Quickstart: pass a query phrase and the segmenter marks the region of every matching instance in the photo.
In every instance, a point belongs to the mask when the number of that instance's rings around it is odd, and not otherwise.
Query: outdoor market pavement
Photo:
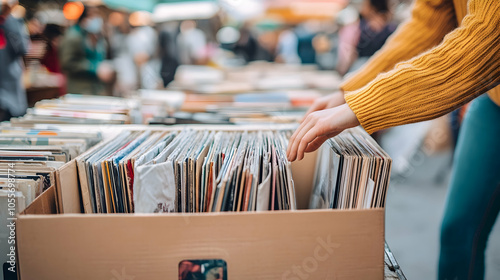
[[[388,192],[386,208],[386,239],[407,278],[411,280],[429,279],[436,279],[439,250],[439,231],[448,184],[451,158],[451,151],[424,158],[423,163],[418,165],[413,173],[404,179],[392,180]],[[500,280],[500,222],[497,221],[489,239],[486,255],[486,280]],[[436,180],[438,173],[442,177]]]

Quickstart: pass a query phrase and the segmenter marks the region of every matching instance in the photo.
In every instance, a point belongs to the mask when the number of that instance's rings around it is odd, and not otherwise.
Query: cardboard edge
[[[93,213],[88,214],[84,213],[67,213],[55,215],[33,214],[24,214],[19,216],[18,219],[22,220],[39,219],[61,219],[84,218],[102,218],[106,219],[121,218],[126,218],[130,217],[137,218],[161,218],[180,217],[184,219],[210,217],[219,217],[236,216],[240,217],[266,215],[309,215],[333,212],[333,213],[346,214],[350,213],[355,215],[358,213],[380,213],[371,215],[377,215],[383,218],[385,214],[385,208],[372,208],[370,209],[314,209],[292,210],[266,211],[231,212],[212,212],[190,213],[180,213],[176,212],[170,213]],[[383,219],[378,222],[380,226],[384,227],[384,221]]]
[[[287,219],[295,218],[296,215],[302,216],[299,220],[306,221],[310,221],[319,219],[327,221],[333,215],[341,215],[340,220],[351,219],[360,219],[360,222],[369,223],[372,230],[369,234],[370,238],[373,242],[370,251],[376,254],[373,258],[374,263],[370,267],[371,279],[384,279],[384,220],[385,210],[381,208],[370,209],[334,210],[329,209],[263,212],[217,213],[185,213],[141,214],[72,214],[50,215],[23,215],[19,217],[18,224],[19,235],[20,241],[33,239],[32,238],[36,233],[31,230],[37,225],[45,224],[45,220],[50,220],[49,224],[61,226],[66,225],[72,227],[76,225],[83,226],[92,226],[95,222],[116,223],[131,225],[146,224],[153,226],[157,224],[162,225],[169,221],[175,224],[181,222],[188,225],[190,228],[205,224],[208,217],[212,224],[224,220],[226,223],[236,218],[243,219],[250,223],[260,220],[260,217],[267,219],[273,216],[271,220],[280,220],[280,215]],[[18,250],[20,274],[23,275],[27,268],[22,266],[23,260],[30,256],[25,255],[33,249],[29,244],[34,242],[30,241],[28,243],[24,243]],[[98,233],[100,228],[95,228],[91,230]],[[350,225],[356,227],[356,223]],[[226,259],[229,265],[230,260]]]
[[[55,191],[56,189],[55,184],[46,190],[35,199],[25,210],[20,213],[20,215],[35,215],[39,216],[43,214],[58,214],[56,203],[56,195]]]
[[[77,172],[76,161],[72,160],[60,168],[56,172],[56,185],[57,195],[59,202],[59,213],[82,213],[81,204],[81,196]]]

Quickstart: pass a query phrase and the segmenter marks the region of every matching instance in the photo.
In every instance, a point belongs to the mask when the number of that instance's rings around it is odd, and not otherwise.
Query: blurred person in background
[[[42,39],[42,34],[45,27],[45,26],[39,18],[35,16],[32,12],[28,12],[26,15],[26,24],[30,37],[31,40]]]
[[[239,29],[240,36],[233,49],[233,51],[236,55],[244,58],[246,62],[253,61],[257,59],[258,50],[260,47],[255,37],[252,33],[250,29],[250,24],[246,21]]]
[[[47,47],[47,43],[45,39],[43,34],[45,27],[45,25],[41,19],[32,11],[28,10],[24,17],[26,20],[26,25],[30,39],[29,47],[26,55],[25,56],[25,63],[29,71],[31,61],[40,61],[45,54]]]
[[[138,79],[137,87],[144,89],[157,89],[163,84],[160,75],[161,64],[158,58],[158,35],[155,29],[151,27],[152,23],[149,13],[143,12],[136,12],[131,14],[129,19],[132,29],[126,40],[127,48],[135,63],[135,69]]]
[[[27,53],[24,58],[26,65],[24,76],[24,83],[27,88],[28,97],[33,88],[43,89],[48,94],[54,97],[66,94],[66,79],[62,72],[59,57],[59,43],[64,31],[67,22],[58,6],[54,7],[41,5],[35,9],[28,9],[25,16],[27,28],[30,36],[31,42]],[[58,88],[58,90],[51,88]]]
[[[312,64],[316,63],[316,54],[315,50],[313,46],[313,39],[319,31],[320,23],[314,20],[310,20],[300,24],[296,27],[294,31],[298,39],[297,51],[300,58],[302,64]]]
[[[300,64],[301,60],[298,53],[298,38],[294,32],[292,28],[284,28],[280,33],[278,38],[277,53],[276,62],[287,64]]]
[[[43,56],[40,60],[40,63],[45,66],[48,71],[54,74],[58,74],[60,82],[59,85],[59,91],[61,96],[67,93],[66,84],[66,80],[62,72],[59,57],[59,46],[63,33],[63,27],[55,24],[47,24],[43,32],[43,36],[46,42],[45,52]]]
[[[229,50],[235,55],[235,59],[240,61],[238,62],[245,64],[252,61],[261,60],[261,55],[264,50],[258,41],[256,37],[252,31],[249,22],[245,22],[239,29],[230,26],[226,26],[220,29],[217,34],[217,39],[219,42],[222,49]],[[273,57],[269,52],[269,61],[272,61]]]
[[[274,61],[275,57],[276,50],[277,44],[277,37],[274,31],[264,31],[260,33],[259,32],[257,39],[258,44],[262,48],[258,48],[257,55],[256,53],[257,60],[261,60],[265,61],[270,62]]]
[[[47,69],[49,71],[53,73],[62,73],[59,59],[58,54],[59,44],[63,34],[63,28],[55,24],[47,24],[42,34],[46,42],[46,47],[44,55],[41,60],[41,62]]]
[[[392,13],[389,8],[389,0],[364,0],[360,13],[361,17],[359,24],[360,34],[356,49],[357,51],[357,57],[350,69],[350,71],[354,71],[358,69],[377,51],[384,45],[387,39],[397,28],[397,24],[391,22],[392,17]]]
[[[389,0],[364,0],[359,13],[359,20],[354,18],[354,12],[352,7],[348,7],[339,14],[339,19],[343,26],[341,38],[341,46],[339,58],[340,60],[336,70],[342,75],[357,70],[377,51],[382,47],[387,39],[395,30],[397,26],[392,20],[392,13],[389,8]]]
[[[164,23],[159,35],[160,54],[161,60],[161,67],[160,74],[163,81],[164,88],[165,87],[174,80],[175,74],[177,69],[179,65],[178,54],[178,50],[177,46],[176,41],[179,31],[179,25],[175,22]]]
[[[180,28],[180,33],[177,38],[177,42],[178,46],[180,61],[181,64],[194,65],[204,65],[207,61],[206,52],[206,48],[207,42],[206,37],[202,30],[198,29],[196,22],[191,20],[187,20],[182,22]]]
[[[22,81],[22,75],[24,67],[22,60],[22,56],[26,54],[29,46],[29,37],[22,19],[16,18],[11,15],[12,8],[17,5],[17,1],[13,0],[0,0],[0,121],[8,120],[12,117],[20,116],[26,113],[27,105],[27,99],[25,90]]]
[[[103,20],[97,7],[91,6],[84,6],[83,11],[76,24],[70,27],[65,33],[60,46],[60,60],[63,73],[65,73],[67,77],[68,92],[95,95],[101,95],[105,94],[104,83],[108,83],[112,81],[113,77],[113,71],[108,64],[103,63],[106,57],[107,44],[102,34],[103,28]]]
[[[341,86],[342,91],[318,100],[310,109],[299,127],[291,138],[287,153],[289,160],[302,159],[304,152],[312,152],[328,139],[348,128],[360,125],[369,133],[390,127],[434,119],[452,111],[472,100],[461,128],[453,162],[453,168],[445,206],[441,229],[438,279],[484,279],[485,269],[485,252],[489,236],[500,211],[500,149],[498,145],[500,137],[500,17],[500,1],[466,0],[416,0],[412,12],[412,17],[400,26],[383,47],[371,57],[365,65],[343,82]]]
[[[127,14],[120,12],[113,12],[108,16],[109,24],[109,40],[112,60],[116,70],[116,81],[114,91],[114,95],[119,96],[128,96],[130,93],[138,88],[138,76],[133,56],[130,52],[129,48],[128,39],[132,28],[129,22],[129,17]]]
[[[317,34],[313,39],[313,46],[315,50],[316,54],[316,63],[321,70],[334,70],[338,63],[338,47],[339,43],[338,28],[337,24],[333,23],[327,28],[323,31]]]
[[[348,6],[342,10],[338,13],[336,21],[339,26],[338,37],[338,59],[336,67],[337,72],[343,77],[349,70],[353,62],[357,59],[357,54],[356,47],[358,43],[360,34],[359,23],[359,14],[357,10],[352,6]]]

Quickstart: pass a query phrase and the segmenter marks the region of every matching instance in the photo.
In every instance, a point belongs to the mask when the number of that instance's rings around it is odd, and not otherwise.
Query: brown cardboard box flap
[[[75,160],[72,160],[60,168],[56,171],[56,180],[58,203],[60,213],[82,213],[81,202],[81,197],[78,179],[77,169]]]
[[[115,215],[66,215],[36,216],[28,215],[20,216],[18,222],[18,239],[23,241],[18,244],[20,260],[21,279],[113,279],[121,275],[127,279],[178,279],[178,263],[186,259],[225,259],[228,266],[228,279],[234,280],[275,279],[322,279],[383,279],[384,209],[365,210],[311,210],[241,213],[205,213],[201,214]]]
[[[55,187],[56,186],[51,186],[33,201],[21,214],[27,215],[40,214],[57,214],[57,213]]]

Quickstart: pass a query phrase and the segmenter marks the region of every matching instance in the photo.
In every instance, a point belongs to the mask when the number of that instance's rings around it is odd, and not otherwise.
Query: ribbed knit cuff
[[[345,98],[346,102],[351,109],[355,114],[361,125],[369,134],[373,133],[379,129],[378,124],[370,122],[370,115],[369,111],[372,111],[376,107],[371,103],[365,100],[366,93],[361,90],[356,91],[352,91],[345,94]]]

